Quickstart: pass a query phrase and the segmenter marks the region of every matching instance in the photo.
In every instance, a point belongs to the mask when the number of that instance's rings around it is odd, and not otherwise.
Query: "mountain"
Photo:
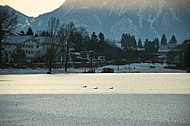
[[[190,10],[189,12],[190,4],[190,0],[184,0],[183,1],[177,0],[99,0],[66,0],[59,8],[51,12],[41,15],[36,18],[28,17],[24,16],[24,17],[20,19],[19,28],[28,28],[30,25],[34,31],[47,29],[47,23],[50,18],[53,17],[59,18],[62,23],[74,22],[77,26],[81,26],[85,27],[90,34],[94,31],[98,34],[100,31],[103,32],[106,38],[120,40],[122,33],[129,33],[135,35],[137,39],[140,38],[144,40],[147,38],[151,40],[156,37],[161,38],[162,34],[165,33],[169,41],[170,37],[174,34],[179,42],[190,37]]]
[[[26,15],[25,15],[18,11],[14,9],[9,6],[5,5],[7,6],[1,6],[0,4],[0,10],[2,8],[6,8],[7,9],[11,12],[14,11],[18,16],[18,20],[17,29],[15,30],[23,30],[24,29],[25,30],[29,28],[27,27],[31,27],[33,22],[35,19],[33,17],[29,17]]]

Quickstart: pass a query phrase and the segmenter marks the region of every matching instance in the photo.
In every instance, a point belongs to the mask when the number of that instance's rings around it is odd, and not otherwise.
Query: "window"
[[[6,60],[7,63],[9,61],[7,57]]]

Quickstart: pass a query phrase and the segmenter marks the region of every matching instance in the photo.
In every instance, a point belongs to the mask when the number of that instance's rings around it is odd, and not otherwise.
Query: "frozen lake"
[[[103,74],[95,74],[55,74],[51,75],[43,74],[34,75],[29,74],[25,75],[0,75],[0,94],[148,94],[190,94],[190,74],[184,73],[145,73],[137,73],[129,74],[125,73]],[[96,87],[99,89],[94,89]],[[113,89],[109,88],[113,87]],[[86,86],[86,88],[83,87]]]
[[[19,126],[28,125],[26,126],[35,125],[52,125],[75,126],[113,126],[140,125],[149,125],[154,126],[167,125],[186,126],[190,124],[190,74],[183,73],[169,73],[165,74],[151,73],[142,74],[138,73],[130,74],[125,73],[121,74],[113,73],[115,74],[55,74],[51,75],[41,74],[37,75],[33,74],[21,75],[0,75],[0,125],[10,126],[15,125]]]
[[[108,95],[104,94],[90,94],[86,95],[82,94],[74,95],[67,95],[61,94],[63,95],[0,95],[0,126],[38,126],[42,125],[49,126],[110,126],[132,126],[136,125],[151,126],[188,126],[190,123],[190,95],[143,95],[111,94]]]

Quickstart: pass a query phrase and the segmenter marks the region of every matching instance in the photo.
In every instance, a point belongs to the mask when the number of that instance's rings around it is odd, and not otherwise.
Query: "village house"
[[[8,64],[13,64],[19,62],[14,60],[18,57],[14,57],[13,53],[14,54],[19,53],[16,51],[20,50],[24,55],[24,57],[22,61],[20,62],[27,64],[45,64],[46,61],[41,59],[44,58],[44,57],[46,53],[46,51],[45,51],[49,43],[45,41],[47,40],[46,38],[41,36],[39,37],[26,35],[12,34],[8,34],[6,35],[5,35],[3,40],[2,43],[2,48],[3,62],[9,66]],[[67,61],[71,64],[75,63],[90,63],[92,58],[92,61],[95,63],[99,61],[104,61],[105,59],[105,57],[98,56],[98,57],[91,57],[91,53],[87,51],[84,51],[76,52],[74,47],[73,47],[69,49],[69,61]],[[59,52],[57,56],[56,63],[58,65],[64,65],[64,63],[65,57],[63,48],[65,47],[60,46],[58,50]]]
[[[2,50],[1,48],[3,58],[3,62],[6,64],[11,63],[15,63],[14,58],[17,58],[12,56],[15,56],[12,54],[17,53],[19,53],[16,51],[21,50],[24,55],[25,53],[25,57],[24,61],[27,62],[33,62],[35,58],[41,56],[43,52],[43,46],[42,48],[41,43],[42,45],[41,40],[43,38],[31,36],[25,35],[21,35],[16,34],[12,35],[5,35],[2,42]]]
[[[179,62],[179,58],[178,53],[179,55],[180,49],[176,47],[178,47],[179,46],[175,43],[173,44],[161,45],[158,50],[158,56],[157,58],[158,62],[165,63],[170,63],[174,64],[175,62],[175,64]]]

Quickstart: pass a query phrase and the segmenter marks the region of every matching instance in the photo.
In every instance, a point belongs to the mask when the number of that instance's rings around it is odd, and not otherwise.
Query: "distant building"
[[[25,61],[28,62],[32,62],[34,58],[35,58],[41,55],[43,51],[43,46],[42,48],[41,43],[42,45],[41,40],[43,38],[31,36],[14,35],[13,35],[5,35],[2,42],[2,48],[3,62],[6,63],[10,63],[14,62],[12,56],[11,58],[12,53],[16,51],[17,48],[19,48],[25,53],[26,57]]]
[[[15,60],[14,54],[19,50],[25,55],[24,59],[20,62],[18,63],[23,63],[25,66],[30,67],[32,67],[27,65],[40,65],[38,64],[45,65],[46,63],[46,47],[47,49],[50,43],[48,43],[46,37],[39,36],[41,37],[17,34],[13,33],[15,34],[10,33],[12,34],[6,34],[3,39],[2,42],[2,50],[1,48],[3,59],[3,63],[8,65],[7,66],[7,67],[11,66],[13,64],[18,64],[17,61],[13,61]],[[69,61],[67,61],[71,64],[78,63],[85,64],[83,63],[90,64],[91,62],[96,63],[104,62],[105,60],[105,56],[102,56],[96,55],[89,51],[84,50],[82,51],[76,52],[76,47],[73,43],[72,47],[69,48]],[[57,53],[56,58],[54,62],[55,64],[64,65],[65,55],[65,49],[64,45],[58,45]]]
[[[178,58],[177,55],[178,55],[180,51],[181,50],[175,47],[179,46],[175,43],[173,44],[161,45],[158,50],[158,55],[157,59],[158,57],[158,62],[165,63],[176,63],[178,62]]]

